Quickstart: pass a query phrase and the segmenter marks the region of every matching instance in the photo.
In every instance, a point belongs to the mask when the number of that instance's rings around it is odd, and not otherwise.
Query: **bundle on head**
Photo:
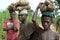
[[[45,0],[44,4],[47,5],[51,4],[51,0]]]
[[[46,0],[44,4],[47,6],[47,10],[50,11],[54,11],[55,9],[55,7],[52,0]]]
[[[47,7],[46,5],[42,3],[43,4],[40,3],[38,7],[39,7],[42,12],[45,11],[46,11]]]
[[[41,12],[48,11],[54,11],[55,9],[55,7],[52,1],[51,0],[47,0],[43,3],[40,3],[38,7],[40,8]]]
[[[28,0],[19,0],[16,4],[16,10],[19,11],[20,9],[20,11],[24,9],[25,9],[29,10],[30,8]]]
[[[12,3],[12,4],[8,6],[8,9],[10,12],[15,11],[15,4]]]
[[[19,0],[16,4],[16,6],[24,6],[29,4],[28,0]]]
[[[16,7],[16,11],[20,11],[23,10],[23,7]]]
[[[30,8],[29,4],[28,6],[20,6],[16,7],[16,10],[19,11],[20,9],[20,11],[24,9],[25,9],[29,10]]]
[[[53,4],[49,4],[47,8],[48,11],[54,11],[55,10],[55,6]]]

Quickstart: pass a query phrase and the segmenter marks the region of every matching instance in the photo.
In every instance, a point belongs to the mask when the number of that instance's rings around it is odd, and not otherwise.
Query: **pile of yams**
[[[25,9],[29,10],[30,8],[28,0],[20,0],[14,4],[13,2],[8,8],[10,11],[10,9],[18,11],[20,11],[24,9]],[[38,8],[42,11],[40,12],[49,11],[54,11],[55,10],[55,6],[54,6],[52,1],[48,1],[46,0],[44,3],[40,3],[38,6]]]
[[[18,2],[14,3],[13,2],[10,6],[9,4],[8,10],[13,10],[20,11],[24,9],[25,9],[29,10],[30,8],[28,0],[19,0]]]
[[[47,11],[54,11],[55,10],[55,6],[53,1],[49,0],[47,0],[43,3],[41,3],[38,5],[38,9],[39,7],[42,12]]]

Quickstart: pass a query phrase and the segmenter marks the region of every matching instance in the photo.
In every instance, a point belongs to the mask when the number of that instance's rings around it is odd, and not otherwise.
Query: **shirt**
[[[18,38],[18,30],[17,32],[13,30],[9,30],[9,32],[8,30],[6,36],[7,34],[6,39],[7,40],[17,40]],[[3,28],[7,28],[8,26],[11,22],[11,20],[7,19],[9,20],[5,20]],[[14,22],[16,28],[18,29],[19,27],[19,22],[20,21],[16,20]]]
[[[29,40],[30,36],[33,32],[34,31],[34,27],[32,23],[27,21],[25,21],[25,22],[20,24],[20,28],[18,40]]]

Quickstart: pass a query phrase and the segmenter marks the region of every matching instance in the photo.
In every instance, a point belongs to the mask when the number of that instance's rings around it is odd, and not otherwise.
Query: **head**
[[[42,15],[41,19],[42,23],[42,27],[43,26],[45,30],[49,28],[50,28],[50,27],[52,23],[52,18],[51,17],[46,15]]]
[[[11,11],[13,12],[10,12],[10,17],[11,19],[15,19],[16,18],[16,14],[15,11]]]
[[[14,7],[15,9],[15,4],[12,3],[12,4],[8,6],[8,8],[10,15],[10,19],[15,19],[15,15],[16,15],[15,11]]]
[[[18,15],[19,20],[22,22],[24,22],[26,20],[28,13],[27,15],[27,10],[22,10]]]

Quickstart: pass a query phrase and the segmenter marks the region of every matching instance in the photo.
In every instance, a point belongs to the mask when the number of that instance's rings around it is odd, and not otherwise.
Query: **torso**
[[[36,34],[36,31],[34,34],[31,40],[55,40],[56,36],[56,33],[51,30],[47,30],[49,31],[43,31]],[[36,35],[38,36],[35,36]]]
[[[7,40],[15,40],[16,39],[17,40],[18,36],[18,30],[17,32],[13,30],[9,30],[8,32],[7,30]],[[11,20],[6,20],[6,29],[11,22]],[[19,21],[17,20],[15,20],[14,23],[16,27],[17,29],[18,27],[18,25]]]
[[[46,31],[41,34],[39,34],[39,36],[38,40],[40,40],[41,37],[41,40],[55,40],[56,35],[55,32],[54,32],[50,30],[49,30],[47,31]],[[41,36],[40,37],[40,35],[41,35]]]
[[[30,38],[30,36],[33,33],[34,29],[32,23],[29,22],[27,21],[25,23],[22,24],[20,24],[20,30],[22,30],[24,33],[23,35],[25,35],[25,37]],[[19,35],[22,35],[19,33]],[[20,31],[19,31],[20,32]]]

